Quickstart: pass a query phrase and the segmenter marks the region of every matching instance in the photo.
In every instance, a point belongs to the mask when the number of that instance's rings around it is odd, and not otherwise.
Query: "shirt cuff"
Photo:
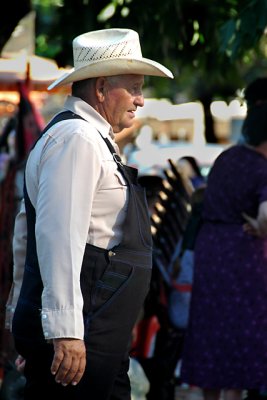
[[[72,309],[56,310],[45,310],[43,309],[41,313],[43,332],[45,339],[64,338],[84,339],[84,327],[83,314],[81,310]]]

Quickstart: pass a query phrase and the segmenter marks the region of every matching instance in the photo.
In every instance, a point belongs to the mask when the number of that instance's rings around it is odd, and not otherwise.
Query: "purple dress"
[[[182,361],[181,376],[183,382],[205,388],[218,388],[261,389],[267,387],[267,239],[256,238],[243,232],[242,226],[244,222],[242,211],[254,217],[256,217],[259,203],[267,200],[267,159],[254,150],[242,145],[236,145],[225,151],[217,158],[209,176],[204,203],[204,221],[198,236],[195,249],[194,279],[189,322]]]

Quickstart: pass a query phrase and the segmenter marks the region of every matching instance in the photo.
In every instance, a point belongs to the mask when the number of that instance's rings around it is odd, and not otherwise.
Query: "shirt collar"
[[[64,108],[73,112],[74,113],[79,115],[94,126],[101,134],[105,138],[109,136],[114,140],[114,134],[111,125],[91,106],[80,98],[69,95],[66,99],[64,106]]]

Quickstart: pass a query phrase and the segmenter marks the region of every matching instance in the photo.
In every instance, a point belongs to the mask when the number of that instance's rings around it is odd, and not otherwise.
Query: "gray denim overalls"
[[[26,399],[33,399],[37,394],[37,389],[42,384],[42,395],[46,398],[50,395],[55,394],[65,400],[70,399],[81,400],[85,399],[96,400],[106,400],[110,399],[130,400],[129,383],[127,373],[129,360],[128,353],[131,343],[131,335],[149,288],[152,264],[152,248],[151,227],[144,190],[137,182],[137,170],[122,164],[119,157],[108,140],[104,139],[112,154],[118,168],[125,178],[129,187],[129,198],[126,218],[123,228],[123,237],[120,244],[109,250],[103,249],[87,244],[85,250],[82,266],[80,279],[84,305],[85,344],[87,351],[87,364],[85,373],[79,384],[75,387],[56,384],[50,370],[53,354],[53,346],[45,341],[43,334],[41,322],[41,297],[43,286],[41,279],[36,250],[35,233],[35,210],[30,202],[25,185],[25,203],[27,214],[28,233],[27,250],[23,282],[21,292],[15,312],[12,329],[15,340],[17,351],[26,357],[26,366],[25,373],[27,380],[25,392],[27,394]],[[47,127],[45,131],[58,121],[70,118],[82,118],[70,112],[64,112],[56,116]],[[40,357],[45,358],[46,362],[40,367]],[[39,400],[41,395],[39,390]]]

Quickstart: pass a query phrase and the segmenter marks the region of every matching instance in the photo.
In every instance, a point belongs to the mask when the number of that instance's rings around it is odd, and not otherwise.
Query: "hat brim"
[[[117,58],[112,60],[102,60],[93,62],[87,66],[76,69],[72,69],[67,73],[62,76],[53,82],[48,88],[48,91],[56,87],[68,84],[73,82],[90,78],[98,77],[103,76],[111,76],[125,74],[133,74],[165,77],[170,78],[174,78],[174,77],[171,71],[159,63],[146,58],[138,59]]]

